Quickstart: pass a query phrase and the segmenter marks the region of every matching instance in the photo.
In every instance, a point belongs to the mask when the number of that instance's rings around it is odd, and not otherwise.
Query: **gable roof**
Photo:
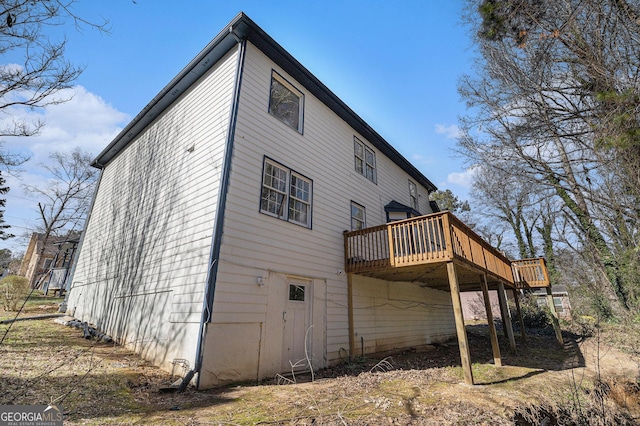
[[[322,102],[379,150],[430,192],[437,190],[436,186],[418,170],[308,70],[247,16],[241,12],[175,77],[168,84],[116,137],[92,162],[93,167],[102,168],[136,137],[145,128],[215,64],[220,59],[242,39],[248,40]]]

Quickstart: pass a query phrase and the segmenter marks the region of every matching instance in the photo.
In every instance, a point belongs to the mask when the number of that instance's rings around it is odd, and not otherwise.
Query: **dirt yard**
[[[159,424],[166,425],[326,424],[369,425],[514,425],[538,424],[545,415],[552,424],[578,424],[586,418],[589,424],[636,424],[640,422],[639,391],[640,369],[638,356],[615,349],[600,333],[585,338],[565,331],[565,346],[559,347],[553,333],[529,333],[526,343],[517,338],[517,354],[509,354],[507,340],[500,336],[504,367],[493,367],[491,348],[486,325],[469,325],[468,330],[476,386],[464,385],[456,340],[446,342],[421,353],[409,351],[393,355],[384,360],[368,358],[317,372],[313,378],[309,374],[295,377],[295,383],[283,384],[283,380],[269,380],[259,384],[248,383],[202,392],[189,389],[183,393],[167,393],[160,390],[176,379],[115,344],[85,339],[81,330],[56,324],[52,319],[15,322],[0,347],[0,404],[57,404],[64,409],[65,425]],[[33,315],[55,311],[45,303],[32,305],[24,315]],[[0,326],[0,339],[10,325]],[[0,319],[10,316],[0,313]],[[603,381],[597,382],[598,372]]]

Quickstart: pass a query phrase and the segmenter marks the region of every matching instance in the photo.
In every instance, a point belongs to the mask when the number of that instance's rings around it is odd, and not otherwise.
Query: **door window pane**
[[[292,301],[305,301],[305,286],[293,284],[289,284],[289,300]]]

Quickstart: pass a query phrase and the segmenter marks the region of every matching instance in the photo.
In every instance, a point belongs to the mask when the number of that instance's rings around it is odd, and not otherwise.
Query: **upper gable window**
[[[302,93],[289,83],[277,73],[273,71],[271,82],[269,106],[269,113],[276,117],[302,134],[302,124],[304,97]]]
[[[375,154],[373,150],[369,148],[362,142],[358,138],[354,137],[354,148],[355,166],[355,170],[366,177],[372,182],[376,183],[376,169]]]

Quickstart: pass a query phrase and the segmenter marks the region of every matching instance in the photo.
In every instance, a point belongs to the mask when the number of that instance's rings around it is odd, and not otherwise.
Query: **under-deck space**
[[[550,295],[550,282],[545,262],[543,258],[512,261],[482,238],[450,212],[446,211],[393,222],[378,226],[344,233],[345,267],[349,280],[349,309],[350,349],[353,354],[354,342],[352,274],[394,282],[413,282],[422,286],[450,292],[466,383],[473,384],[473,379],[460,297],[460,291],[481,291],[483,295],[494,353],[495,364],[499,367],[502,363],[490,306],[488,290],[497,290],[502,318],[512,351],[516,350],[505,292],[506,288],[512,291],[523,331],[522,318],[519,311],[518,294],[520,289],[546,287]],[[562,340],[557,327],[558,340]]]

